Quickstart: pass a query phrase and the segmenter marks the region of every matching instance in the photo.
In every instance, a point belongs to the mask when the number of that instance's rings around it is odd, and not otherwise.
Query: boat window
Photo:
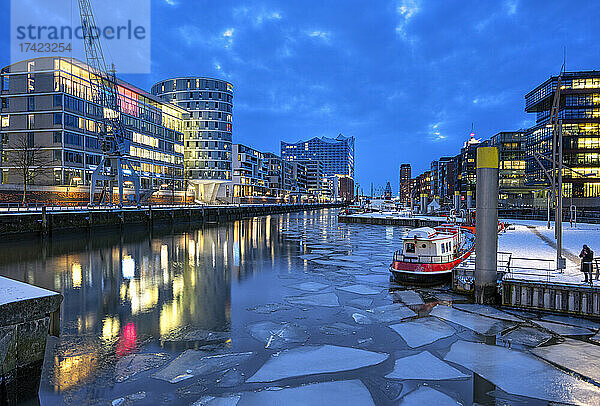
[[[441,253],[445,253],[446,244],[444,243],[442,243],[441,248]]]
[[[406,243],[405,248],[406,246],[406,252],[409,253],[415,253],[415,244],[413,243]]]
[[[421,248],[426,248],[426,244],[422,244]]]

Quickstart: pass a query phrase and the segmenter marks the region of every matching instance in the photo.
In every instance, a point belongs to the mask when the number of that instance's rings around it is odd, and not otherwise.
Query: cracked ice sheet
[[[398,322],[410,318],[417,316],[415,312],[401,303],[393,303],[393,304],[381,306],[368,310],[364,313],[369,317],[383,323]]]
[[[317,292],[322,290],[330,286],[330,285],[317,282],[304,282],[297,285],[290,285],[289,287],[305,291],[312,292]]]
[[[240,395],[233,395],[235,396],[224,397],[204,396],[195,402],[190,405],[192,406],[234,406],[238,405],[238,403],[241,397]]]
[[[518,327],[518,328],[509,332],[501,337],[500,340],[508,343],[521,345],[529,347],[536,347],[550,340],[553,336],[547,333],[536,329],[531,327]]]
[[[509,394],[544,400],[552,402],[587,405],[596,403],[600,396],[600,388],[576,378],[529,354],[496,346],[463,341],[458,341],[452,345],[450,350],[444,359],[462,366],[476,373]]]
[[[409,306],[414,305],[420,305],[424,304],[424,303],[421,297],[417,292],[410,290],[403,291],[395,291],[393,294],[394,297],[397,298],[405,304]]]
[[[224,354],[211,356],[206,356],[206,352],[194,350],[187,350],[161,370],[152,375],[152,377],[172,383],[176,383],[194,376],[208,374],[224,370],[238,365],[249,359],[253,354],[252,352]]]
[[[169,361],[170,357],[168,354],[158,353],[144,353],[140,354],[131,354],[126,356],[119,360],[115,368],[115,374],[114,378],[116,382],[123,382],[133,377],[138,373],[152,369],[156,369],[161,367]]]
[[[358,282],[376,285],[383,285],[387,286],[389,283],[389,274],[367,274],[365,275],[356,275],[355,278]]]
[[[547,315],[540,318],[544,321],[547,321],[559,323],[566,324],[573,326],[581,327],[596,330],[600,329],[600,324],[589,320],[569,316],[555,315]]]
[[[400,404],[402,406],[421,406],[425,405],[448,406],[456,406],[460,404],[457,401],[445,394],[429,387],[422,386],[403,397]]]
[[[337,296],[333,293],[322,293],[318,294],[314,294],[301,296],[297,296],[287,297],[286,300],[288,302],[295,305],[307,305],[316,306],[331,307],[335,307],[339,306],[339,302]]]
[[[347,286],[343,287],[339,287],[335,289],[341,290],[347,292],[363,295],[373,295],[378,294],[382,291],[380,290],[371,288],[371,287],[363,285],[356,284],[354,285]]]
[[[269,321],[267,321],[251,324],[248,329],[252,337],[265,344],[265,348],[275,349],[279,349],[283,348],[289,344],[303,344],[308,340],[309,336],[305,329],[293,323],[280,323],[280,324]]]
[[[595,333],[590,330],[586,328],[571,326],[559,323],[535,320],[530,320],[534,323],[546,329],[551,331],[556,334],[563,336],[581,336],[592,335]]]
[[[497,319],[513,322],[523,322],[523,320],[514,315],[506,313],[493,307],[485,305],[477,304],[472,304],[469,303],[465,304],[454,304],[453,307],[461,310]]]
[[[563,343],[550,346],[535,348],[531,350],[533,354],[565,369],[575,372],[600,384],[600,346],[567,338]]]
[[[440,339],[452,336],[456,331],[453,327],[434,317],[427,317],[388,326],[401,336],[404,341],[412,348],[416,348],[428,344],[432,343]]]
[[[390,355],[353,348],[329,345],[305,346],[283,351],[271,357],[247,382],[272,382],[287,378],[352,370],[379,364],[387,359]]]
[[[285,405],[290,406],[321,405],[334,406],[363,405],[367,406],[374,405],[373,400],[368,389],[360,380],[351,380],[347,381],[328,382],[311,384],[294,388],[272,388],[257,392],[253,392],[243,393],[238,405],[239,406]]]
[[[438,305],[429,314],[439,318],[462,326],[472,330],[479,334],[488,336],[496,334],[509,328],[514,326],[514,324],[482,316],[477,314],[469,313],[446,306]]]
[[[439,359],[426,350],[420,353],[396,360],[393,371],[385,376],[385,378],[403,380],[444,380],[465,379],[470,377]]]

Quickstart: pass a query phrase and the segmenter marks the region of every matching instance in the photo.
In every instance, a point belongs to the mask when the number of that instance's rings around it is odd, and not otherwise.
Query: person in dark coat
[[[593,252],[588,246],[584,244],[581,252],[579,256],[581,259],[581,271],[584,273],[585,279],[584,283],[588,283],[592,284],[592,270],[593,256]],[[589,281],[587,280],[589,275]]]

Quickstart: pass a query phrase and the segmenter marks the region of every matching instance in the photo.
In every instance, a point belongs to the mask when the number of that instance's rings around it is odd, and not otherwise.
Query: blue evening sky
[[[456,155],[474,123],[477,137],[485,139],[499,131],[531,126],[534,116],[524,113],[524,94],[559,70],[563,57],[563,46],[567,46],[567,70],[599,69],[598,33],[600,10],[596,1],[450,0],[344,1],[340,0],[264,1],[247,2],[190,0],[152,0],[152,73],[148,75],[123,75],[124,79],[146,90],[155,82],[168,77],[190,75],[217,77],[231,81],[235,85],[233,141],[278,154],[281,139],[289,142],[320,136],[334,137],[339,133],[356,137],[356,181],[367,190],[370,182],[382,187],[388,179],[396,190],[399,163],[410,162],[415,175],[428,168],[430,161],[444,155]],[[0,0],[0,65],[8,65],[8,0]]]

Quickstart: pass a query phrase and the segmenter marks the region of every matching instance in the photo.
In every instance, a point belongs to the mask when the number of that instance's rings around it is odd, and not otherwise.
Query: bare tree
[[[14,141],[10,147],[12,149],[7,152],[7,160],[8,166],[12,166],[17,169],[21,176],[23,189],[22,204],[25,205],[27,201],[27,194],[28,186],[33,184],[35,180],[43,173],[45,168],[49,167],[53,161],[50,155],[51,151],[45,150],[40,146],[35,145],[34,137],[29,134],[26,134]]]

